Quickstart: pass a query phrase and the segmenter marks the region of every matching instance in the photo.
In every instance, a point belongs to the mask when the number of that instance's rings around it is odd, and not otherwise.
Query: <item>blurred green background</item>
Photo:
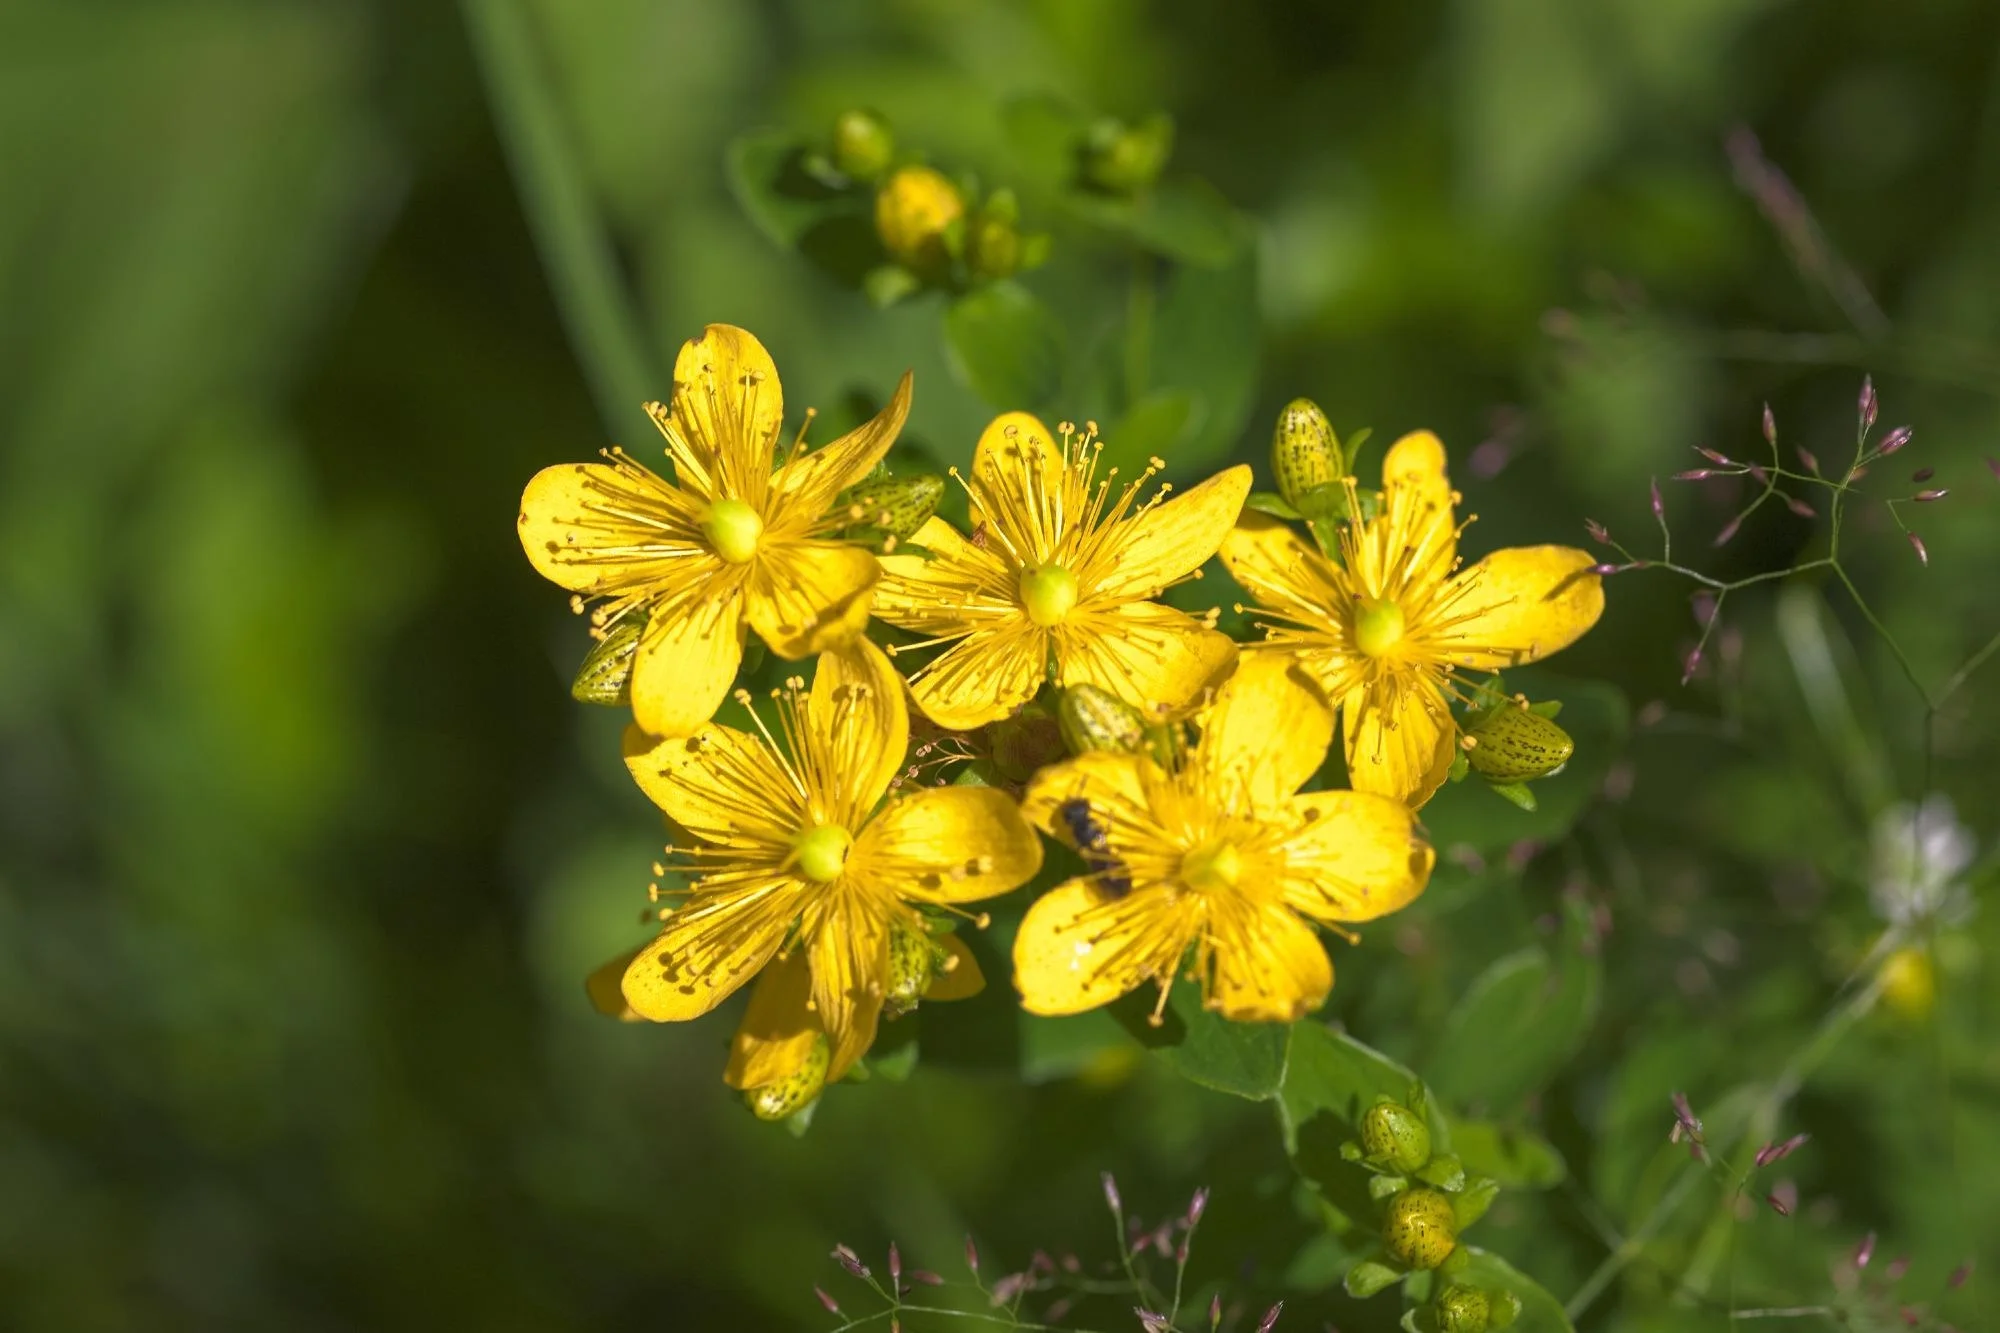
[[[882,312],[753,228],[727,188],[726,145],[757,127],[816,135],[846,106],[875,106],[937,163],[1022,189],[1057,258],[1023,283],[1048,298],[1067,330],[1062,416],[1098,412],[1086,368],[1125,307],[1127,261],[1034,195],[1006,131],[1011,100],[1049,94],[1089,113],[1174,115],[1177,170],[1206,177],[1253,222],[1256,303],[1159,356],[1219,377],[1170,461],[1181,473],[1263,455],[1278,405],[1310,394],[1342,429],[1438,429],[1479,522],[1467,545],[1582,540],[1586,516],[1648,550],[1647,478],[1696,465],[1695,444],[1757,458],[1759,405],[1823,458],[1845,459],[1863,370],[1950,498],[1906,511],[1930,550],[1923,566],[1877,504],[1856,512],[1848,535],[1854,579],[1933,691],[2000,626],[2000,487],[1982,462],[2000,443],[2000,10],[1982,0],[1894,8],[1852,0],[1478,0],[1330,5],[948,0],[478,4],[516,17],[646,351],[626,366],[566,336],[464,20],[449,4],[11,0],[0,8],[0,1318],[6,1329],[823,1329],[813,1282],[857,1297],[825,1255],[835,1240],[957,1274],[962,1234],[978,1233],[993,1273],[1047,1251],[1108,1252],[1096,1172],[1111,1168],[1149,1219],[1213,1186],[1193,1275],[1289,1308],[1283,1327],[1389,1328],[1396,1312],[1331,1291],[1267,1108],[1204,1090],[1118,1046],[1016,1075],[1005,1036],[827,1096],[802,1138],[754,1121],[718,1081],[730,1018],[670,1029],[603,1022],[583,1002],[582,973],[637,937],[657,824],[617,762],[618,716],[567,699],[583,628],[520,556],[513,514],[535,468],[649,438],[635,401],[609,421],[595,407],[621,375],[664,397],[674,348],[710,320],[746,325],[773,348],[790,402],[842,418],[916,368],[911,438],[959,462],[991,409],[954,378],[931,295]],[[1611,926],[1585,1016],[1530,1087],[1459,1094],[1545,1135],[1570,1163],[1566,1185],[1506,1198],[1479,1238],[1566,1299],[1658,1193],[1670,1090],[1711,1101],[1784,1065],[1883,926],[1868,900],[1870,824],[1893,799],[1949,793],[1990,877],[2000,667],[1954,693],[1932,720],[1877,640],[1823,580],[1733,598],[1703,677],[1678,682],[1696,627],[1684,582],[1634,573],[1613,579],[1603,625],[1555,669],[1615,686],[1642,725],[1591,761],[1608,788],[1541,854],[1454,861],[1421,905],[1346,950],[1329,1016],[1421,1069],[1470,981],[1502,954],[1548,943],[1566,892]],[[1754,1206],[1733,1235],[1738,1303],[1818,1304],[1862,1233],[1915,1260],[1901,1291],[1976,1329],[1990,1273],[1946,1291],[1959,1262],[2000,1254],[2000,915],[1976,906],[1936,939],[1936,1004],[1868,1015],[1817,1068],[1780,1128],[1811,1130],[1791,1218]],[[1669,1219],[1580,1328],[1726,1327],[1664,1275],[1713,1267],[1708,1198]],[[1726,487],[1668,490],[1680,551],[1730,577],[1817,554],[1814,524],[1773,510],[1716,553]],[[1743,126],[1793,180],[1865,296],[1801,263],[1735,179],[1726,139]],[[1004,983],[956,1023],[1011,1033]],[[1090,1326],[1130,1326],[1114,1300]]]

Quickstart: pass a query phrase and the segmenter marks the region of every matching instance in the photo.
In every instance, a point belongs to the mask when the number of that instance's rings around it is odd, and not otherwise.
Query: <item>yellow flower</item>
[[[631,699],[639,727],[657,736],[686,737],[710,718],[726,696],[739,666],[745,622],[781,657],[798,659],[839,643],[863,628],[880,570],[868,549],[827,538],[850,519],[826,513],[838,493],[862,478],[892,445],[908,411],[911,379],[906,373],[889,405],[874,419],[830,445],[773,466],[783,413],[781,383],[766,349],[745,330],[713,324],[679,351],[671,405],[646,405],[666,441],[676,480],[670,482],[614,449],[605,464],[558,465],[537,473],[523,495],[518,531],[528,557],[543,576],[583,598],[602,599],[592,619],[599,634],[631,615],[648,616],[631,672]]]
[[[918,789],[895,796],[876,810],[905,762],[908,721],[901,682],[881,651],[864,638],[821,656],[810,692],[796,678],[779,697],[781,743],[759,720],[757,736],[712,723],[688,737],[660,740],[628,729],[627,764],[640,786],[698,845],[679,850],[697,877],[654,941],[639,953],[622,976],[623,998],[640,1016],[655,1021],[692,1020],[711,1009],[776,958],[802,957],[815,1019],[831,1041],[827,1081],[836,1080],[869,1045],[899,969],[892,936],[924,927],[919,904],[945,908],[1006,892],[1032,877],[1043,859],[1039,840],[1010,799],[998,789],[968,786]]]
[[[1081,846],[1094,869],[1039,898],[1024,918],[1013,950],[1017,981],[1029,1012],[1062,1016],[1100,1006],[1150,980],[1160,985],[1162,1007],[1174,975],[1188,951],[1207,1006],[1234,1020],[1294,1020],[1319,1006],[1333,983],[1331,963],[1311,924],[1366,921],[1397,910],[1419,896],[1435,858],[1409,807],[1381,796],[1344,790],[1293,794],[1321,766],[1333,736],[1333,714],[1317,690],[1285,659],[1269,654],[1246,658],[1199,719],[1201,736],[1177,771],[1164,770],[1149,755],[1093,751],[1043,772],[1030,786],[1023,809],[1040,827]]]
[[[1134,510],[1136,496],[1153,469],[1112,497],[1113,476],[1095,477],[1100,444],[1091,428],[1078,435],[1065,425],[1060,442],[1032,415],[1010,412],[991,423],[978,443],[967,488],[976,529],[970,541],[935,516],[912,538],[930,557],[907,553],[887,556],[874,610],[880,619],[952,646],[912,678],[912,692],[922,710],[940,726],[963,731],[1009,715],[1034,696],[1052,666],[1059,685],[1093,684],[1158,716],[1192,701],[1234,662],[1234,642],[1182,612],[1147,600],[1194,572],[1216,551],[1240,511],[1251,481],[1248,467],[1234,466],[1175,499],[1164,501],[1166,487]]]
[[[1351,786],[1423,805],[1446,778],[1458,734],[1448,701],[1459,669],[1491,671],[1542,659],[1580,638],[1602,614],[1603,596],[1592,555],[1569,547],[1541,546],[1500,550],[1461,571],[1452,506],[1460,499],[1447,479],[1444,448],[1434,434],[1418,431],[1399,440],[1384,459],[1382,512],[1370,520],[1345,522],[1339,533],[1340,564],[1334,563],[1290,527],[1260,514],[1247,514],[1219,552],[1226,566],[1272,618],[1267,645],[1301,662],[1341,708]]]

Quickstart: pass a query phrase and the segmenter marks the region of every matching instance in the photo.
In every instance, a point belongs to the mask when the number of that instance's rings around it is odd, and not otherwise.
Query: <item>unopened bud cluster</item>
[[[1423,1090],[1419,1084],[1402,1102],[1382,1095],[1361,1115],[1358,1139],[1341,1145],[1341,1157],[1370,1173],[1369,1193],[1380,1205],[1380,1252],[1353,1265],[1345,1279],[1346,1291],[1359,1299],[1371,1296],[1411,1272],[1437,1272],[1448,1278],[1464,1270],[1471,1257],[1458,1242],[1460,1233],[1481,1217],[1499,1192],[1496,1181],[1467,1175],[1458,1156],[1439,1150]],[[1505,1301],[1490,1301],[1479,1309],[1488,1323],[1464,1322],[1468,1314],[1455,1315],[1462,1322],[1450,1326],[1462,1333],[1506,1326],[1493,1318],[1505,1305]],[[1461,1302],[1469,1313],[1474,1303],[1469,1298]]]

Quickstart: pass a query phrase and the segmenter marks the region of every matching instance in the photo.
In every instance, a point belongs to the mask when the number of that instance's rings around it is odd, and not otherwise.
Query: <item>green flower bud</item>
[[[1014,223],[997,216],[981,215],[970,227],[967,239],[967,262],[973,274],[978,278],[992,280],[1010,276],[1021,267],[1023,250],[1022,238]]]
[[[1393,1259],[1411,1269],[1432,1270],[1444,1263],[1456,1245],[1457,1228],[1450,1199],[1444,1192],[1428,1187],[1416,1187],[1396,1195],[1388,1205],[1382,1234],[1385,1248]]]
[[[1303,512],[1302,500],[1309,492],[1338,480],[1342,472],[1339,446],[1329,420],[1317,404],[1306,398],[1292,400],[1280,413],[1273,436],[1271,460],[1278,490],[1287,503]]]
[[[845,507],[850,522],[840,535],[850,540],[909,540],[933,514],[943,494],[946,480],[934,474],[914,474],[905,476],[885,476],[861,482],[844,493],[836,502],[836,508]]]
[[[874,111],[856,108],[843,112],[835,121],[832,135],[831,154],[834,165],[844,175],[854,180],[872,181],[888,169],[895,152],[894,136],[885,118]]]
[[[1445,1288],[1438,1296],[1434,1304],[1434,1315],[1438,1333],[1485,1333],[1490,1325],[1490,1305],[1486,1292],[1477,1288],[1454,1284]]]
[[[1471,768],[1494,783],[1516,783],[1550,776],[1562,768],[1574,752],[1574,740],[1555,722],[1513,702],[1503,704],[1473,724],[1466,735],[1472,743],[1466,752]]]
[[[892,1019],[917,1008],[924,993],[941,970],[945,955],[925,930],[900,920],[893,924],[890,935],[888,980],[885,988],[883,1013]]]
[[[888,254],[918,274],[934,277],[942,275],[948,262],[946,232],[965,215],[965,199],[956,184],[931,167],[913,165],[898,168],[884,179],[877,193],[875,215],[877,235]]]
[[[806,1058],[793,1072],[775,1082],[745,1092],[745,1102],[759,1119],[770,1121],[784,1120],[802,1110],[816,1100],[823,1089],[830,1062],[830,1045],[825,1035],[820,1034]]]
[[[581,665],[571,687],[572,697],[580,702],[613,706],[624,706],[630,704],[630,678],[638,645],[647,625],[647,617],[641,614],[628,614],[613,623],[593,646]]]
[[[1131,194],[1144,190],[1157,179],[1170,156],[1173,144],[1173,122],[1165,113],[1155,113],[1134,126],[1112,118],[1103,119],[1094,124],[1083,147],[1083,177],[1088,184],[1112,193]]]
[[[989,731],[992,759],[1001,776],[1011,782],[1026,783],[1039,769],[1063,759],[1066,744],[1058,720],[1038,704],[1030,703],[1006,719],[991,724]]]
[[[1079,683],[1063,690],[1058,709],[1061,736],[1070,753],[1079,755],[1095,749],[1135,754],[1145,747],[1147,739],[1144,719],[1138,711],[1101,687]]]
[[[1415,1172],[1431,1158],[1431,1138],[1427,1125],[1421,1117],[1400,1104],[1385,1100],[1370,1107],[1364,1114],[1361,1126],[1361,1141],[1366,1154],[1401,1173]]]

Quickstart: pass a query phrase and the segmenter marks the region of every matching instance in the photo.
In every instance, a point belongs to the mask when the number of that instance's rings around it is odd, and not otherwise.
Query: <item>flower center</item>
[[[1181,864],[1181,879],[1197,891],[1212,892],[1232,887],[1236,884],[1242,869],[1241,855],[1233,844],[1226,842],[1214,842],[1184,854]]]
[[[1038,626],[1049,627],[1061,623],[1075,606],[1080,593],[1075,575],[1059,565],[1051,564],[1024,570],[1020,577],[1020,594],[1029,618]]]
[[[1356,649],[1365,656],[1380,657],[1391,651],[1403,639],[1405,632],[1405,617],[1400,603],[1394,600],[1359,598],[1355,603],[1353,618],[1353,636]]]
[[[757,552],[764,525],[756,509],[747,502],[737,499],[720,499],[710,505],[702,520],[702,527],[714,552],[726,563],[743,564],[752,559]]]
[[[841,872],[853,841],[848,831],[840,826],[822,824],[805,831],[794,842],[793,861],[799,873],[809,880],[822,883],[835,879]]]

